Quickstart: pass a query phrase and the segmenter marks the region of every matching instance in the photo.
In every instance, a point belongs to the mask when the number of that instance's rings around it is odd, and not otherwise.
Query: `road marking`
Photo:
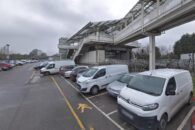
[[[90,130],[94,130],[95,129],[91,126],[90,125]]]
[[[61,88],[57,82],[52,76],[51,78],[55,85],[56,86],[63,97],[65,102],[68,106],[72,114],[76,120],[79,125],[81,129],[81,130],[85,130],[85,128],[82,122],[79,118],[75,111],[74,110],[72,106],[67,98],[64,94]]]
[[[193,106],[186,116],[180,125],[177,129],[178,130],[182,130],[185,125],[192,114],[195,110],[195,106],[194,108]]]
[[[117,110],[115,110],[107,114],[109,116],[119,111]]]
[[[100,93],[100,94],[88,97],[88,99],[91,99],[97,97],[102,96],[108,93],[109,92],[102,92],[104,93]]]
[[[31,74],[30,81],[32,79],[35,73],[35,71],[33,71],[32,76]]]
[[[87,104],[83,104],[79,103],[78,105],[78,109],[77,107],[78,111],[80,108],[82,114],[85,110],[86,109],[90,109],[91,111],[92,107],[88,106]]]
[[[73,87],[75,86],[73,85],[67,80],[62,77],[71,87],[81,94],[82,97],[86,100],[95,108],[109,120],[116,126],[121,130],[123,130],[125,129],[121,127],[123,126],[121,126],[111,118],[104,112],[99,108],[91,101],[84,95],[81,93],[80,92],[77,88]]]
[[[30,77],[26,82],[25,84],[27,84],[32,80],[35,73],[35,72],[34,70]]]

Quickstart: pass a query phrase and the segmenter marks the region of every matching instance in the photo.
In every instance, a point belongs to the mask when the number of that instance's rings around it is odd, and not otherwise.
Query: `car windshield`
[[[132,89],[134,89],[142,92],[145,93],[156,96],[160,96],[163,90],[164,84],[166,79],[158,77],[151,76],[145,75],[138,75],[133,78],[132,79],[129,83],[128,87]]]
[[[83,74],[83,77],[90,77],[94,75],[97,71],[99,69],[93,68],[90,69]]]
[[[119,82],[128,84],[132,78],[134,76],[127,75],[122,76],[118,81],[119,81]]]

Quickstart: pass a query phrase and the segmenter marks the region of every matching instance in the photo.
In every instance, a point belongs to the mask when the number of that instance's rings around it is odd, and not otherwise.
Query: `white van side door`
[[[187,73],[185,73],[183,74],[178,75],[174,78],[176,79],[176,83],[178,84],[177,95],[180,95],[181,100],[180,101],[181,105],[180,103],[181,106],[186,103],[187,98],[188,100],[189,94],[189,89],[188,91],[190,83],[189,80],[189,75],[188,77]]]
[[[93,80],[97,86],[98,85],[100,88],[101,89],[102,89],[106,86],[103,86],[107,84],[106,71],[106,69],[102,69],[98,71],[93,78]]]
[[[180,102],[181,98],[180,95],[177,94],[177,92],[179,88],[177,86],[176,82],[175,77],[171,77],[173,78],[170,78],[167,84],[166,91],[165,90],[166,100],[167,98],[166,103],[167,105],[169,110],[168,110],[170,114],[171,117],[177,112],[180,107]],[[169,95],[168,92],[170,89],[173,93],[174,92],[176,93],[173,95]]]

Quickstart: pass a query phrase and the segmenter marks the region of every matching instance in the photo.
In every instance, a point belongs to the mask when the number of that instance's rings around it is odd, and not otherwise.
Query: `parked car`
[[[46,61],[47,62],[42,62],[34,67],[35,70],[39,70],[45,67],[46,65],[47,67],[48,62]]]
[[[61,66],[60,68],[60,72],[59,73],[63,76],[65,75],[63,74],[67,71],[70,71],[75,68],[75,65],[70,65],[66,66]]]
[[[1,70],[5,71],[11,69],[12,67],[13,66],[7,63],[0,63],[0,66]]]
[[[40,73],[46,75],[52,74],[56,74],[59,73],[60,70],[59,70],[61,66],[70,65],[75,65],[75,62],[71,60],[66,60],[62,61],[58,61],[48,62],[47,66],[46,66],[40,70]]]
[[[117,80],[123,75],[127,73],[128,73],[128,69],[127,65],[109,65],[105,66],[101,66],[93,67],[91,68],[77,79],[77,85],[79,90],[84,93],[89,93],[89,92],[94,95],[98,93],[100,91],[98,90],[105,89],[106,87],[106,85],[116,80]]]
[[[64,74],[65,79],[66,78],[70,78],[70,76],[72,72],[76,72],[76,74],[79,70],[88,69],[88,66],[78,66],[73,69],[69,71],[66,71]]]
[[[186,104],[191,104],[193,94],[192,83],[192,78],[189,71],[176,69],[160,69],[158,70],[147,71],[136,75],[130,82],[128,86],[123,88],[117,98],[118,106],[118,110],[121,116],[134,126],[139,129],[150,130],[165,130],[167,124],[176,113]]]
[[[71,72],[70,76],[70,80],[74,82],[76,82],[77,76],[77,75],[81,75],[80,76],[89,69],[87,66],[85,67],[81,67],[78,69]]]
[[[123,88],[129,84],[130,80],[134,77],[136,73],[128,73],[130,74],[126,74],[122,76],[117,80],[109,84],[108,85],[106,89],[107,89],[108,93],[112,96],[117,97],[120,92],[122,89]]]
[[[16,66],[20,66],[24,65],[24,62],[17,60],[16,62]]]

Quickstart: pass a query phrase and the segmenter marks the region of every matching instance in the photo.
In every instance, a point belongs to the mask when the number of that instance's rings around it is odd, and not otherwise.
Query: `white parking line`
[[[195,106],[194,108],[193,106],[186,116],[180,125],[177,129],[178,130],[182,130],[185,125],[192,114],[195,110]]]
[[[88,97],[88,99],[91,99],[97,97],[102,96],[108,93],[109,92],[102,92],[104,93],[100,93],[100,94]]]
[[[119,111],[117,110],[115,110],[107,114],[109,116]]]
[[[124,128],[123,128],[116,122],[111,118],[108,116],[110,115],[108,115],[99,108],[91,101],[84,95],[81,93],[80,92],[77,88],[73,87],[75,86],[73,85],[67,80],[62,77],[68,84],[78,92],[80,93],[82,97],[86,100],[95,108],[109,120],[116,126],[121,130],[124,130]]]

